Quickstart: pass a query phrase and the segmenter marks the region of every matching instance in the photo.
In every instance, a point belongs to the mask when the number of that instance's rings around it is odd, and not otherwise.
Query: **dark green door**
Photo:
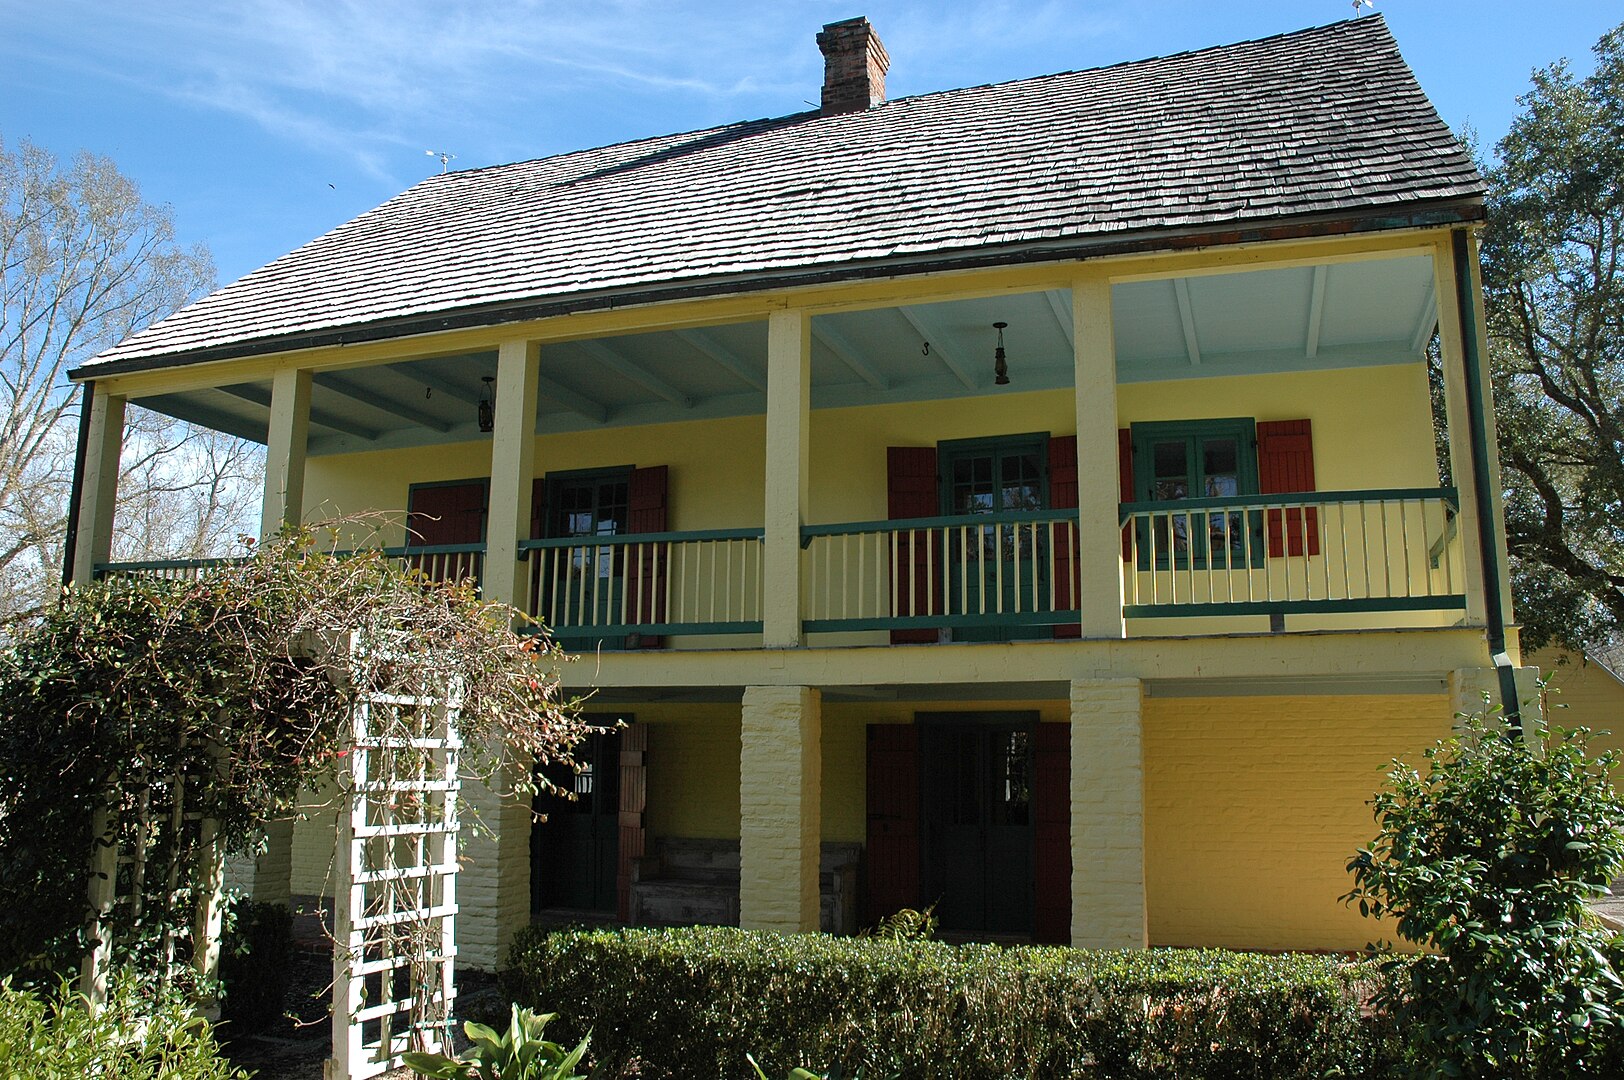
[[[620,623],[624,582],[623,559],[617,547],[590,544],[569,548],[566,556],[551,564],[538,586],[542,602],[539,608],[545,620],[558,629],[557,642],[568,651],[589,651],[598,647],[603,635],[571,629]],[[546,481],[547,505],[545,535],[550,538],[609,536],[624,533],[627,528],[630,469],[550,474]]]
[[[944,583],[948,614],[967,616],[963,624],[953,626],[954,641],[987,641],[1050,636],[1047,628],[1012,626],[1000,617],[1033,610],[1035,598],[1047,603],[1049,574],[1046,532],[1005,524],[989,524],[975,528],[950,528],[945,538]],[[1009,511],[1047,509],[1046,435],[1032,435],[993,439],[964,440],[940,443],[943,513],[949,515],[987,515]]]
[[[1256,494],[1258,489],[1254,425],[1248,419],[1133,424],[1136,499],[1162,502]],[[1205,512],[1156,514],[1148,526],[1140,522],[1138,543],[1142,568],[1148,568],[1150,550],[1154,550],[1158,567],[1223,567],[1261,564],[1263,555],[1261,517],[1253,513],[1250,523],[1243,511],[1210,510]]]
[[[1033,772],[1033,725],[942,723],[921,725],[921,783],[924,835],[921,881],[926,902],[935,901],[942,931],[967,935],[1030,935],[1033,924],[1034,839],[1031,789]]]
[[[573,801],[559,796],[537,795],[534,810],[547,816],[532,831],[532,905],[535,910],[550,909],[612,913],[616,910],[619,797],[619,732],[593,734],[581,749],[580,771],[548,769],[548,776],[561,788],[576,793]]]

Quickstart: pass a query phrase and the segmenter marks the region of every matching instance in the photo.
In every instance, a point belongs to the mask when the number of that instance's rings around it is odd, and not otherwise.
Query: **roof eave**
[[[1484,202],[1481,195],[1366,208],[1353,212],[1322,213],[1212,226],[1150,229],[1129,233],[971,249],[967,251],[854,261],[829,267],[791,269],[764,274],[736,274],[659,287],[610,290],[477,307],[234,342],[230,344],[82,365],[67,373],[75,381],[277,353],[350,345],[627,307],[887,277],[904,277],[994,267],[1201,248],[1469,223],[1484,219]]]

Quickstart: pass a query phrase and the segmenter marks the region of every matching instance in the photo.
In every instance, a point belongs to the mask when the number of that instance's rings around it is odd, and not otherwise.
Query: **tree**
[[[49,152],[24,140],[13,151],[0,140],[0,613],[28,610],[53,594],[58,579],[74,448],[79,390],[66,382],[66,372],[112,344],[181,307],[213,286],[214,264],[206,248],[178,245],[170,210],[144,202],[135,184],[108,159],[81,152],[65,170]],[[121,555],[200,555],[218,550],[239,530],[261,466],[254,450],[240,440],[139,409],[131,409],[120,487],[121,518],[139,526],[121,533]]]
[[[1577,80],[1564,60],[1534,74],[1532,91],[1518,99],[1523,109],[1497,147],[1497,163],[1489,172],[1488,220],[1483,235],[1482,266],[1514,589],[1525,645],[1553,642],[1572,648],[1596,646],[1624,631],[1624,25],[1603,36],[1595,47],[1596,71]]]

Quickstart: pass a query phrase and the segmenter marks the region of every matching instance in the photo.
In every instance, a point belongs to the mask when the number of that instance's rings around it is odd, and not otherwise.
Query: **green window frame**
[[[1173,504],[1183,499],[1259,495],[1256,426],[1254,417],[1234,417],[1198,420],[1142,422],[1129,425],[1133,451],[1134,501]],[[1263,567],[1266,553],[1261,512],[1212,510],[1154,515],[1150,521],[1138,521],[1139,569],[1149,569],[1153,546],[1156,569],[1220,568],[1244,565]]]

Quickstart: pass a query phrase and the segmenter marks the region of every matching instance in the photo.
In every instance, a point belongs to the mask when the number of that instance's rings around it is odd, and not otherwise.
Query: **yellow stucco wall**
[[[1119,423],[1244,416],[1265,420],[1309,418],[1314,424],[1316,476],[1321,489],[1436,485],[1431,423],[1423,366],[1404,365],[1352,369],[1125,384],[1119,387]],[[894,445],[930,446],[945,440],[1041,431],[1064,435],[1075,431],[1074,403],[1069,389],[902,404],[819,410],[811,412],[811,490],[808,522],[826,524],[886,517],[886,447]],[[763,416],[613,428],[537,438],[537,472],[630,465],[670,465],[670,528],[695,529],[752,526],[761,524],[765,436]],[[307,463],[306,515],[321,516],[372,509],[404,510],[409,484],[488,476],[488,442],[314,457]],[[1115,463],[1098,476],[1115,487]]]
[[[1155,945],[1197,945],[1268,949],[1356,949],[1377,938],[1393,938],[1392,926],[1365,919],[1336,901],[1351,886],[1345,863],[1376,831],[1367,801],[1379,787],[1392,757],[1419,760],[1422,749],[1449,733],[1451,717],[1446,696],[1375,695],[1363,696],[1148,698],[1143,708],[1146,843],[1145,868],[1150,942]]]
[[[1592,741],[1594,749],[1624,748],[1624,682],[1595,660],[1553,649],[1548,649],[1525,655],[1524,664],[1538,667],[1554,692],[1547,698],[1551,708],[1550,721],[1555,725],[1569,728],[1586,727],[1596,734]]]

